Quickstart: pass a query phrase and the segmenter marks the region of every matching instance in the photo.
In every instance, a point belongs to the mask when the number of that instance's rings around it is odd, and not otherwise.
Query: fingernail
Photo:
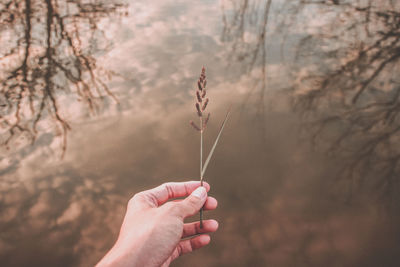
[[[201,187],[198,187],[194,192],[193,190],[192,195],[199,198],[200,199],[202,199],[206,197],[207,193],[205,187],[199,186]]]

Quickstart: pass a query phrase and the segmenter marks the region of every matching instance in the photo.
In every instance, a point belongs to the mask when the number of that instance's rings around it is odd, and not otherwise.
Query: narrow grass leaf
[[[210,152],[208,156],[202,169],[202,177],[203,177],[209,162],[212,156],[217,144],[223,130],[226,122],[230,113],[231,109],[232,108],[229,108],[226,115],[216,139]]]

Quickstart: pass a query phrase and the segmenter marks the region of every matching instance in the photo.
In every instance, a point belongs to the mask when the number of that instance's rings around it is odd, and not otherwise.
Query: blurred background
[[[218,199],[220,207],[204,216],[219,220],[220,229],[214,234],[210,245],[190,255],[179,258],[172,266],[400,266],[400,187],[400,2],[393,0],[243,0],[199,1],[165,0],[161,1],[89,0],[1,0],[0,8],[0,266],[93,266],[106,252],[116,239],[128,200],[137,192],[170,181],[199,180],[199,135],[189,126],[189,120],[196,119],[195,102],[196,83],[202,67],[206,67],[210,119],[205,135],[205,151],[209,151],[228,108],[232,104],[232,112],[204,178],[211,184],[210,194]]]

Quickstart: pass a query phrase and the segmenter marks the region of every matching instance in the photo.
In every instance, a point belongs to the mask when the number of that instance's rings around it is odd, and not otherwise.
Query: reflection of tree
[[[101,41],[104,40],[103,31],[98,27],[101,19],[112,14],[121,14],[123,5],[115,1],[96,1],[18,0],[11,0],[0,3],[0,27],[2,47],[0,49],[1,60],[0,114],[0,126],[3,144],[7,145],[13,140],[24,134],[33,142],[37,136],[39,124],[47,117],[52,118],[53,123],[63,140],[62,150],[66,150],[66,135],[70,127],[61,110],[64,100],[73,95],[78,96],[78,100],[84,102],[92,112],[96,110],[98,104],[105,95],[114,97],[101,77],[112,73],[96,66],[96,60],[92,55],[96,50],[105,48]]]
[[[315,141],[323,145],[329,140],[330,150],[346,160],[340,176],[346,178],[346,184],[350,186],[350,192],[358,188],[372,189],[380,195],[393,195],[399,182],[400,172],[400,82],[398,75],[400,68],[400,5],[395,1],[385,0],[375,4],[371,1],[299,1],[281,1],[276,9],[280,11],[275,22],[275,29],[284,30],[286,36],[296,35],[299,40],[295,57],[290,69],[294,82],[289,86],[293,88],[295,107],[313,122],[311,127]],[[251,11],[250,7],[269,3],[271,1],[241,0],[238,10],[233,10],[232,21],[228,28],[235,29],[238,34],[236,47],[242,43],[244,33],[253,31],[251,22],[257,11]],[[257,48],[265,45],[265,34],[267,30],[260,21],[255,28],[259,27],[257,42],[253,44],[247,44],[252,48],[246,48],[250,55],[239,53],[249,58],[258,56]],[[272,0],[272,7],[278,2]]]
[[[261,67],[261,74],[263,78],[259,80],[252,89],[253,90],[258,87],[260,87],[261,100],[259,103],[259,110],[263,111],[264,107],[263,103],[266,87],[266,68],[267,52],[266,48],[267,42],[266,36],[270,10],[272,0],[260,1],[253,1],[249,0],[237,1],[231,0],[233,1],[222,1],[223,17],[224,28],[222,35],[222,40],[226,42],[233,41],[231,53],[236,59],[245,63],[243,65],[246,72],[250,72],[255,66],[260,65]],[[226,9],[225,2],[229,2],[233,10],[233,15],[229,17],[229,13]],[[246,101],[247,102],[252,93],[250,92]]]
[[[310,49],[309,43],[319,44],[326,47],[320,54],[322,58],[318,64],[323,64],[327,66],[325,70],[317,72],[313,66],[300,77],[300,83],[295,85],[295,90],[299,93],[296,102],[296,106],[317,121],[313,129],[315,138],[320,139],[329,135],[332,140],[331,147],[331,152],[338,152],[347,158],[341,177],[350,178],[350,194],[354,189],[364,187],[378,191],[380,195],[393,195],[399,181],[400,167],[400,82],[398,75],[400,68],[400,17],[399,6],[395,7],[391,1],[382,1],[378,6],[374,6],[371,1],[365,5],[347,5],[342,7],[342,25],[335,31],[336,23],[329,26],[332,34],[328,35],[320,34],[303,39],[299,52],[305,48]],[[320,31],[327,31],[326,27]]]

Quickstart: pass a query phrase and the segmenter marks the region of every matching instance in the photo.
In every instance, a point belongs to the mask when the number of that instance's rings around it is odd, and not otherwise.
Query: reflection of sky
[[[94,264],[105,252],[116,238],[127,200],[134,192],[172,180],[197,179],[198,145],[196,133],[191,130],[188,121],[196,117],[193,104],[195,84],[202,65],[206,65],[209,90],[211,119],[205,138],[209,148],[229,103],[239,104],[260,74],[259,68],[247,75],[241,73],[233,66],[227,70],[226,48],[220,43],[221,23],[220,5],[212,1],[191,2],[170,0],[154,2],[138,1],[131,3],[129,17],[123,18],[122,23],[102,25],[113,44],[113,49],[99,59],[99,64],[120,74],[108,84],[121,103],[122,112],[117,112],[112,103],[99,117],[81,119],[74,109],[74,103],[68,103],[67,111],[73,129],[69,140],[67,154],[63,161],[55,160],[51,148],[57,149],[50,134],[43,134],[34,146],[28,146],[0,159],[0,261],[7,266],[88,266]],[[212,194],[220,200],[219,210],[212,213],[221,223],[221,229],[213,236],[214,242],[210,247],[178,260],[179,266],[325,266],[378,266],[371,263],[386,256],[386,267],[394,263],[387,258],[395,256],[396,227],[379,217],[374,207],[348,207],[328,198],[331,189],[326,169],[332,168],[324,159],[308,150],[306,145],[297,143],[295,128],[296,120],[284,110],[286,101],[276,96],[271,101],[275,107],[264,119],[266,126],[266,138],[261,137],[262,129],[250,103],[244,113],[235,108],[206,175],[212,186]],[[268,66],[269,76],[278,80],[281,70],[279,63]],[[378,227],[387,227],[379,236],[375,232]]]

